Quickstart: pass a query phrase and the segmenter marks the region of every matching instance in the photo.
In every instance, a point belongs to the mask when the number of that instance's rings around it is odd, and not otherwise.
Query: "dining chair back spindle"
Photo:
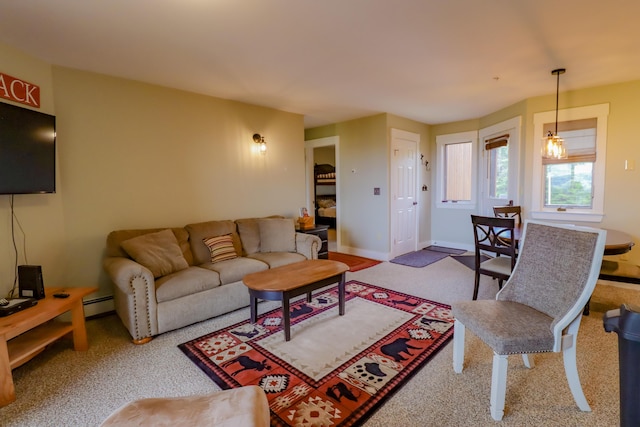
[[[522,225],[522,210],[521,206],[509,206],[494,206],[493,209],[495,217],[504,218],[516,218],[516,226]]]
[[[501,289],[503,282],[509,278],[516,261],[516,241],[512,237],[514,233],[515,222],[515,218],[500,218],[471,215],[471,219],[474,232],[475,256],[475,278],[473,296],[473,300],[477,299],[481,275],[486,275],[498,280],[499,289]],[[482,261],[482,255],[489,255],[489,259]]]

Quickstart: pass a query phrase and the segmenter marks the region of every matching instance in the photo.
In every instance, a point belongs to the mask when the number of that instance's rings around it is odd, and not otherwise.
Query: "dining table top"
[[[617,230],[602,228],[607,231],[605,244],[604,255],[617,255],[626,253],[630,251],[634,245],[632,237],[627,233]],[[516,241],[520,241],[524,228],[524,224],[517,224],[514,230],[514,234]]]

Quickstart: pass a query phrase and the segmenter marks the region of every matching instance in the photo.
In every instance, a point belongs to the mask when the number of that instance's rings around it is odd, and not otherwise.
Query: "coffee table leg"
[[[284,323],[284,327],[285,341],[290,341],[290,308],[289,297],[287,294],[283,294],[282,299],[282,306]]]
[[[3,407],[16,400],[15,389],[12,376],[12,371],[10,365],[10,361],[8,351],[8,347],[6,341],[3,336],[0,340],[0,407]]]
[[[71,311],[73,330],[73,335],[74,349],[77,351],[84,351],[88,350],[88,343],[84,311],[82,298],[79,298],[73,305]]]
[[[254,295],[250,294],[250,309],[251,323],[256,323],[257,319],[257,309],[258,299]]]
[[[344,272],[341,276],[338,286],[339,294],[339,315],[344,315],[345,313],[345,276]]]

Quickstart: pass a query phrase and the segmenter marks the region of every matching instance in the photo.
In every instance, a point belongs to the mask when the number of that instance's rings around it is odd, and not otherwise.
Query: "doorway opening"
[[[338,136],[305,141],[305,150],[307,177],[307,208],[315,218],[316,225],[328,225],[328,241],[329,251],[334,252],[339,251],[340,245],[340,228],[339,159],[339,138]]]

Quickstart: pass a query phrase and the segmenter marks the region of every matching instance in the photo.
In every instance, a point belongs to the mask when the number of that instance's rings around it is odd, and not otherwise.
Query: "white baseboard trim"
[[[345,246],[341,246],[338,250],[338,252],[369,258],[377,260],[386,261],[390,260],[390,254],[381,252],[374,251],[364,250],[360,248],[354,248]]]

